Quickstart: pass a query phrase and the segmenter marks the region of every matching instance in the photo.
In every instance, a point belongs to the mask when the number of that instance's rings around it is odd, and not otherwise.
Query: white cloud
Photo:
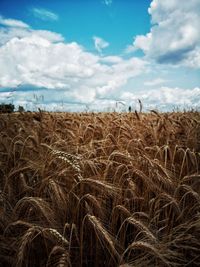
[[[141,99],[147,107],[160,106],[161,109],[166,109],[176,105],[187,105],[196,106],[200,104],[199,88],[187,89],[162,87],[156,90],[149,89],[148,91],[128,92],[126,87],[137,84],[135,77],[148,72],[149,67],[149,63],[143,58],[130,57],[127,59],[115,55],[104,56],[86,51],[82,46],[75,42],[68,43],[64,40],[63,36],[57,33],[49,31],[31,29],[30,27],[17,27],[13,25],[0,28],[0,88],[5,92],[0,92],[0,97],[1,101],[10,101],[10,97],[13,98],[16,105],[27,105],[29,109],[33,108],[36,104],[33,98],[33,92],[44,96],[45,101],[40,103],[40,106],[50,110],[61,109],[68,109],[85,110],[85,105],[89,104],[91,109],[96,110],[101,110],[110,106],[114,108],[117,100],[121,100],[127,103]],[[150,81],[146,80],[145,85],[150,86],[161,85],[167,81],[160,78],[155,78]],[[10,88],[17,88],[16,93],[9,94]],[[192,64],[196,64],[196,57],[191,59]],[[141,86],[145,83],[141,77],[142,81]],[[63,101],[64,106],[60,105]]]
[[[108,56],[100,58],[100,61],[106,63],[111,63],[112,64],[122,62],[123,60],[121,57],[117,56]]]
[[[23,25],[24,24],[23,22],[18,20],[6,19],[1,20],[2,17],[0,17],[0,26],[1,26],[1,24],[6,27],[1,27],[0,28],[0,45],[4,45],[5,44],[9,41],[14,38],[20,38],[20,39],[25,37],[36,35],[48,40],[51,42],[59,42],[64,41],[64,39],[62,35],[57,33],[45,30],[35,30],[33,29],[28,25],[27,24]],[[3,22],[7,21],[6,22],[9,20],[9,26]]]
[[[9,101],[12,96],[13,98],[13,93],[11,92],[0,92],[0,97],[1,101],[2,99],[6,100],[7,98]]]
[[[102,38],[95,36],[94,35],[93,39],[96,50],[100,53],[101,53],[103,49],[109,46],[109,43],[102,39]]]
[[[154,86],[162,84],[166,82],[167,81],[161,78],[156,78],[156,79],[149,81],[144,82],[144,85],[147,86]]]
[[[128,106],[131,105],[133,109],[138,109],[138,99],[142,100],[144,112],[150,109],[157,109],[161,111],[169,111],[178,108],[178,109],[189,108],[200,108],[200,88],[196,87],[192,89],[185,89],[176,87],[172,88],[168,87],[162,87],[158,89],[154,89],[132,92],[126,91],[122,92],[120,91],[117,98],[112,97],[110,98],[96,98],[95,90],[91,90],[87,87],[81,87],[83,88],[71,91],[63,90],[53,90],[49,93],[49,89],[37,90],[31,92],[25,91],[18,91],[12,95],[7,92],[0,92],[0,97],[1,101],[8,102],[14,97],[15,106],[22,105],[30,110],[35,109],[38,107],[48,110],[61,110],[82,111],[86,109],[86,104],[90,110],[101,111],[116,109],[116,102],[123,102],[123,105],[118,105],[118,110],[127,110]],[[38,101],[34,98],[34,94],[38,96]]]
[[[75,42],[70,43],[66,43],[62,35],[48,31],[28,29],[16,29],[12,27],[0,30],[0,39],[2,43],[0,43],[0,87],[5,88],[12,88],[19,87],[18,92],[24,87],[37,89],[46,88],[46,101],[51,101],[48,103],[52,103],[56,100],[51,99],[51,95],[60,95],[59,101],[61,102],[63,98],[70,102],[90,103],[104,97],[111,98],[115,98],[115,93],[132,78],[144,72],[146,63],[143,59],[131,58],[126,60],[118,56],[109,56],[105,57],[96,55],[88,52],[81,46]],[[19,100],[17,93],[14,100],[18,101],[23,101],[23,97]],[[31,92],[26,92],[30,96]],[[22,93],[19,95],[26,97]]]
[[[125,49],[124,48],[124,53],[127,54],[129,54],[136,51],[137,49],[132,45],[127,45]]]
[[[178,107],[179,109],[186,108],[199,108],[200,106],[200,88],[196,87],[192,89],[185,89],[176,87],[174,88],[166,87],[162,87],[158,89],[152,89],[147,91],[133,92],[135,93],[129,92],[123,92],[121,96],[122,101],[123,100],[127,102],[125,103],[136,105],[136,104],[139,98],[142,101],[144,108],[149,109],[158,109],[164,111],[171,110]]]
[[[151,32],[146,35],[147,36],[142,35],[138,35],[136,38],[134,42],[134,46],[133,47],[134,49],[139,48],[145,52],[146,54],[149,51],[152,40],[152,34]]]
[[[151,30],[148,34],[136,36],[133,45],[134,48],[141,49],[149,58],[153,58],[159,63],[164,64],[185,65],[191,67],[200,68],[200,9],[199,0],[186,1],[172,0],[167,1],[157,0],[153,0],[148,10],[152,20],[152,24]]]
[[[59,19],[58,15],[53,12],[43,8],[32,8],[31,10],[33,14],[36,18],[38,18],[42,20],[50,20],[55,21]]]
[[[78,44],[74,43],[67,44],[61,43],[53,43],[47,39],[38,35],[35,32],[30,36],[19,39],[20,38],[14,38],[7,42],[4,46],[0,47],[0,64],[1,68],[0,81],[0,85],[4,87],[22,84],[27,84],[39,87],[54,88],[61,88],[66,86],[70,80],[74,77],[78,79],[91,77],[93,75],[92,62],[96,62],[95,56],[85,53]]]
[[[19,20],[11,19],[6,19],[1,16],[0,17],[0,25],[11,27],[22,28],[27,28],[30,26],[25,23]]]

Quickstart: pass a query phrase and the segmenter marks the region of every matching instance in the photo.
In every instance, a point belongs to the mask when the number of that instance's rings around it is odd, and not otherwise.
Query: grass
[[[200,258],[200,122],[200,112],[186,112],[160,113],[153,111],[148,114],[140,112],[130,113],[26,113],[0,114],[0,260],[1,266],[75,266],[119,266],[123,267],[134,266],[199,266]]]

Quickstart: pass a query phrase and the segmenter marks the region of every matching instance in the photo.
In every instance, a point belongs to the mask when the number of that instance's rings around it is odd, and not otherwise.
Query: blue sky
[[[176,107],[200,107],[200,28],[200,13],[199,0],[181,2],[177,0],[83,0],[47,0],[0,0],[0,102],[6,102],[13,101],[15,105],[23,105],[30,110],[39,106],[49,110],[64,110],[77,111],[86,109],[95,110],[105,110],[114,108],[117,100],[127,105],[132,105],[134,109],[137,104],[137,99],[141,99],[147,109],[155,108],[163,110],[170,110]]]
[[[17,1],[13,0],[1,0],[0,5],[1,15],[10,18],[14,18],[25,22],[35,29],[44,29],[60,33],[64,36],[66,41],[71,42],[75,41],[88,49],[93,50],[93,43],[91,37],[97,35],[106,40],[110,43],[110,46],[105,53],[119,53],[123,50],[127,43],[131,43],[134,36],[148,32],[150,25],[150,17],[147,11],[151,0],[144,0],[140,1],[136,0],[129,1],[117,0],[111,2],[107,2],[102,0],[61,0],[57,1],[53,0],[46,1],[28,0],[21,0]],[[45,16],[45,10],[50,12],[55,15],[53,18]],[[39,10],[42,12],[34,12]],[[130,25],[134,25],[131,28]]]

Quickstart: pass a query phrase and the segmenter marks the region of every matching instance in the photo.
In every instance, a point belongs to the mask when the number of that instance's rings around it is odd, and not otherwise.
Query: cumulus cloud
[[[9,88],[18,88],[15,97],[15,101],[22,102],[25,97],[28,104],[27,95],[31,95],[32,91],[27,91],[26,95],[23,88],[31,88],[35,90],[45,90],[45,102],[53,103],[54,101],[50,96],[60,95],[59,101],[61,102],[64,99],[69,102],[80,103],[84,104],[92,102],[99,98],[115,98],[115,93],[132,78],[144,72],[146,63],[143,59],[131,58],[126,60],[118,56],[109,56],[105,57],[88,52],[80,45],[75,42],[67,43],[61,35],[53,32],[41,30],[34,30],[30,28],[24,29],[18,29],[10,27],[5,29],[0,30],[0,87],[9,90]],[[23,96],[20,100],[18,96]]]
[[[42,20],[48,20],[55,21],[59,19],[58,15],[53,12],[43,8],[32,8],[31,10],[33,14],[36,18],[38,18]]]
[[[136,48],[132,45],[127,45],[125,49],[124,48],[124,53],[127,54],[133,53],[134,52],[138,49]]]
[[[4,87],[11,86],[17,86],[21,84],[27,84],[39,87],[54,88],[64,88],[71,78],[76,77],[76,79],[92,77],[93,72],[90,63],[95,62],[95,56],[85,54],[79,45],[75,43],[66,44],[62,43],[52,43],[49,39],[42,37],[34,32],[31,36],[20,38],[14,38],[7,42],[4,46],[0,47],[0,64],[1,68],[0,81],[0,85]],[[87,58],[87,62],[83,62],[85,58]]]
[[[148,11],[151,16],[152,24],[151,31],[145,35],[137,35],[132,46],[136,49],[140,49],[149,57],[155,59],[159,63],[164,64],[183,65],[196,68],[200,68],[200,9],[199,0],[186,1],[172,0],[167,1],[157,0],[153,0],[148,10]]]
[[[131,101],[137,101],[138,98],[142,100],[147,107],[154,108],[166,109],[176,105],[181,105],[196,106],[200,105],[200,89],[197,87],[193,89],[187,89],[162,87],[156,90],[150,89],[138,92],[132,92],[124,91],[127,85],[135,77],[148,72],[149,64],[144,58],[128,57],[126,59],[120,56],[113,55],[105,56],[89,52],[79,44],[75,42],[66,42],[62,35],[54,32],[41,30],[35,30],[30,27],[20,27],[16,26],[19,21],[13,25],[4,25],[0,30],[0,97],[1,101],[9,101],[14,100],[15,105],[22,105],[29,109],[34,109],[38,104],[33,95],[43,96],[44,101],[39,101],[40,107],[50,110],[84,110],[86,105],[89,105],[91,110],[104,110],[109,106],[114,108],[117,100],[125,101],[128,105]],[[143,81],[141,85],[152,86],[162,85],[166,81],[160,78],[156,78],[151,81]],[[197,65],[198,57],[192,57],[192,53],[190,53],[192,63]],[[98,48],[100,51],[106,46],[101,44]],[[149,54],[148,46],[142,48]],[[16,92],[10,92],[13,88],[17,88]],[[152,39],[150,33],[148,39]],[[196,54],[196,50],[192,51]],[[184,60],[188,60],[187,56]],[[142,44],[142,37],[140,41]]]
[[[26,23],[24,27],[18,25],[23,25],[23,22],[19,21],[20,20],[15,20],[15,23],[11,24],[10,22],[9,26],[4,24],[3,25],[8,27],[0,27],[0,45],[3,45],[14,38],[18,38],[20,39],[26,37],[30,37],[34,35],[36,35],[48,40],[51,42],[59,42],[64,41],[64,39],[62,35],[57,33],[45,30],[35,30],[33,29],[28,25]],[[9,21],[14,21],[11,19],[9,19]]]
[[[109,43],[102,39],[102,38],[95,36],[94,35],[93,39],[96,50],[100,53],[101,53],[103,49],[109,46]]]

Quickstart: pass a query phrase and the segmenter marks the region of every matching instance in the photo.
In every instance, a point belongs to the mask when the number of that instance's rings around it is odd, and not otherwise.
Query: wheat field
[[[0,266],[34,267],[49,266],[127,267],[166,266],[200,266],[200,112],[186,112],[160,113],[152,111],[148,113],[44,113],[46,112],[0,114]]]

